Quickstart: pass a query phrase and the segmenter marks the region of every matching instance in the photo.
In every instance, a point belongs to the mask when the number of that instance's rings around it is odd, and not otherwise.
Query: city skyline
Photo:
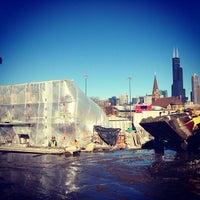
[[[98,97],[101,99],[107,99],[113,96],[119,97],[122,94],[127,94],[131,93],[131,97],[148,95],[152,93],[154,74],[156,74],[159,90],[167,90],[169,96],[171,95],[172,75],[172,63],[173,49],[178,47],[181,61],[180,65],[183,70],[183,86],[186,91],[186,95],[190,100],[191,84],[191,76],[195,73],[200,75],[200,20],[200,3],[196,0],[154,1],[140,0],[103,0],[99,1],[86,0],[82,1],[78,0],[46,0],[42,1],[36,0],[9,0],[7,1],[1,1],[0,12],[1,21],[0,34],[0,57],[2,57],[0,85],[18,84],[22,83],[52,80],[61,80],[65,79],[74,80],[77,86],[90,97]],[[129,91],[129,81],[131,85],[131,91]],[[87,79],[83,76],[87,74]],[[131,81],[127,78],[131,77]]]

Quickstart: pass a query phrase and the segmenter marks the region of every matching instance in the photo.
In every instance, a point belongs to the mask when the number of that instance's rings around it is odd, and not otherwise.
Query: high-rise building
[[[119,97],[119,105],[123,105],[128,104],[128,95],[126,94],[121,94]]]
[[[171,90],[172,88],[172,95],[173,97],[177,97],[181,98],[183,103],[186,102],[185,89],[183,87],[183,71],[181,66],[180,68],[180,59],[178,53],[178,49],[176,49],[178,48],[174,49],[172,61],[172,68],[173,82]]]
[[[195,75],[194,73],[191,79],[192,81],[192,90],[191,101],[195,104],[200,104],[200,88],[198,80],[198,76],[195,72]]]
[[[161,98],[165,98],[168,97],[168,93],[167,90],[160,90],[160,96]]]
[[[116,106],[117,104],[117,97],[113,96],[114,97],[109,98],[109,102],[110,102],[112,106]]]

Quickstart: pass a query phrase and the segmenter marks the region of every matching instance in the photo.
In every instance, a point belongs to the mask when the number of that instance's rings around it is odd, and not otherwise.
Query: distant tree
[[[117,116],[118,114],[116,109],[114,108],[116,107],[114,107],[110,105],[111,106],[106,106],[104,109],[105,112],[107,116],[112,115]]]
[[[91,97],[91,101],[92,100],[97,104],[100,106],[100,101],[99,97]]]
[[[112,106],[108,106],[104,108],[106,115],[112,115],[113,113],[113,107]]]

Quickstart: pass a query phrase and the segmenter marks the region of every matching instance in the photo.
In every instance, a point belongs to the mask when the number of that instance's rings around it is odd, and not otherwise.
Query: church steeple
[[[158,87],[156,76],[156,74],[154,74],[154,81],[152,95],[152,103],[156,101],[156,99],[160,98],[160,93]]]

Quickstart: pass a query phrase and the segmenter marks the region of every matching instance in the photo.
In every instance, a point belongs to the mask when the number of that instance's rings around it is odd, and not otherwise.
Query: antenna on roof
[[[173,58],[179,58],[178,48],[174,48],[173,53]]]
[[[179,58],[179,55],[178,48],[174,47],[173,52],[173,58]]]
[[[176,48],[175,51],[175,57],[178,58],[179,56],[178,52],[178,48]]]

